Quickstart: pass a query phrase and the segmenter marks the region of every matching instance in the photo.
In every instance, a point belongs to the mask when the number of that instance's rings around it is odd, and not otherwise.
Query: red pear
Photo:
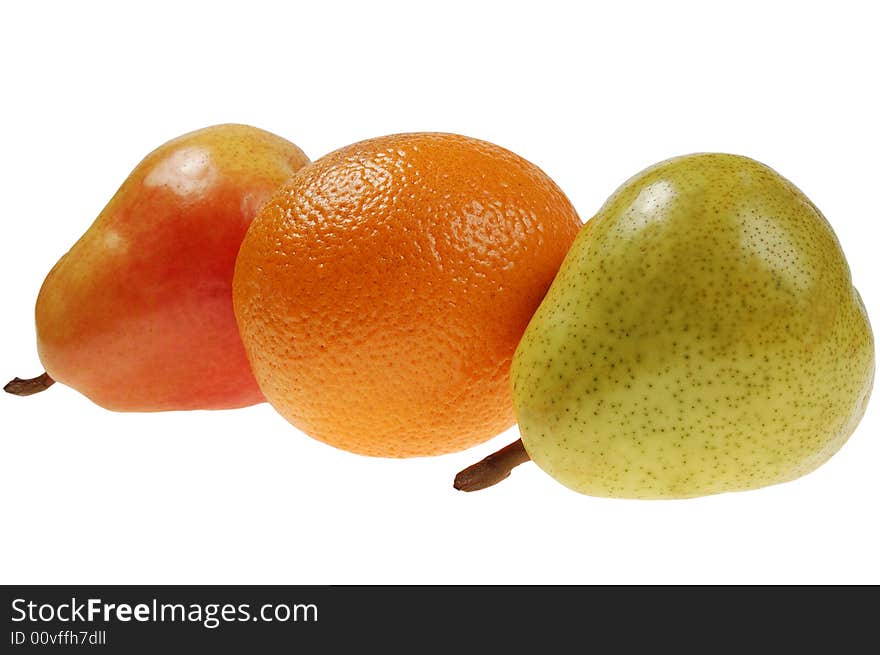
[[[132,172],[89,229],[47,275],[36,303],[37,346],[46,373],[32,380],[13,380],[5,390],[27,396],[58,381],[74,388],[105,408],[122,411],[146,411],[236,408],[264,401],[245,356],[233,312],[231,287],[235,258],[244,236],[259,207],[308,159],[297,146],[275,135],[253,127],[229,124],[205,128],[169,141],[148,155]]]

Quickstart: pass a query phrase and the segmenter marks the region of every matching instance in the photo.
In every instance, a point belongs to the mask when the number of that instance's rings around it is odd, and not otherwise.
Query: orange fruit
[[[340,448],[365,455],[400,457],[445,454],[475,445],[514,425],[508,372],[514,350],[582,224],[564,193],[539,168],[513,153],[490,143],[452,134],[418,133],[379,137],[344,147],[299,170],[260,211],[246,234],[237,259],[233,287],[235,313],[252,370],[265,397],[290,423],[313,437]]]

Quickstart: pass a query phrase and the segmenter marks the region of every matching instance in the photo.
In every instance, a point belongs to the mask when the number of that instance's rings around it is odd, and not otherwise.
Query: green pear
[[[761,487],[795,479],[817,468],[841,448],[863,416],[872,385],[874,366],[873,338],[866,312],[835,234],[822,214],[800,190],[769,167],[748,158],[724,154],[695,154],[665,161],[638,174],[621,186],[580,233],[518,347],[511,368],[515,408],[526,452],[546,472],[571,489],[594,496],[644,498],[685,498]]]

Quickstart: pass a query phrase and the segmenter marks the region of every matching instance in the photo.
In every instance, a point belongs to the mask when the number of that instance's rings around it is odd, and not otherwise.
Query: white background
[[[824,211],[839,237],[876,328],[880,326],[878,164],[880,129],[878,10],[870,2],[601,3],[458,3],[262,3],[251,0],[236,6],[214,3],[6,3],[1,10],[0,156],[4,225],[0,248],[3,319],[0,358],[2,379],[38,374],[32,308],[44,274],[86,228],[141,156],[171,137],[215,122],[247,122],[276,132],[299,144],[313,158],[361,138],[412,130],[454,131],[497,142],[538,164],[565,190],[585,220],[624,179],[658,160],[694,151],[726,151],[755,156],[795,182]],[[338,451],[299,434],[265,404],[237,411],[118,415],[101,409],[73,390],[58,385],[39,397],[0,397],[0,581],[7,583],[733,583],[880,582],[880,438],[880,399],[875,398],[855,436],[831,462],[802,480],[763,490],[687,501],[597,500],[573,493],[528,464],[497,488],[468,496],[450,488],[454,472],[515,438],[515,429],[471,451],[428,460],[375,460]]]

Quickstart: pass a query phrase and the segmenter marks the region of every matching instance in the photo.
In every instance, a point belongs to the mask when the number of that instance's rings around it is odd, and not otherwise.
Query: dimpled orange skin
[[[237,260],[233,288],[236,317],[255,376],[267,399],[289,422],[311,436],[342,449],[371,456],[400,457],[436,455],[466,449],[497,434],[515,423],[507,373],[515,347],[582,224],[563,192],[538,167],[493,144],[453,134],[421,133],[386,136],[356,143],[329,154],[298,172],[260,212],[245,237]]]
[[[58,262],[44,281],[35,307],[39,357],[51,377],[78,390],[101,406],[118,411],[145,411],[234,408],[264,401],[251,372],[241,343],[232,309],[231,286],[235,258],[244,234],[260,206],[308,159],[297,146],[269,132],[242,125],[219,125],[189,133],[164,144],[147,156],[133,171],[82,238]]]

